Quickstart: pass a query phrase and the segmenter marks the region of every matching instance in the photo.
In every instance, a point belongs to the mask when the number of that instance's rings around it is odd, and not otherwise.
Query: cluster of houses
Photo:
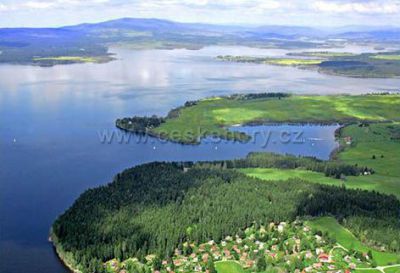
[[[346,250],[330,241],[325,239],[303,223],[299,222],[272,224],[263,226],[247,228],[243,233],[233,236],[228,236],[219,242],[211,241],[197,245],[192,242],[185,242],[180,249],[176,249],[171,259],[159,261],[159,265],[155,268],[155,255],[147,255],[145,264],[140,265],[145,268],[142,272],[163,273],[180,273],[195,272],[216,273],[215,268],[210,263],[229,261],[235,261],[241,265],[245,272],[265,272],[268,267],[273,267],[280,272],[309,273],[319,272],[336,273],[351,273],[358,267],[371,267],[368,258],[363,259],[357,258]],[[128,268],[125,263],[114,260],[109,262],[108,267],[111,272],[125,273],[138,272]],[[136,259],[131,261],[139,263]]]

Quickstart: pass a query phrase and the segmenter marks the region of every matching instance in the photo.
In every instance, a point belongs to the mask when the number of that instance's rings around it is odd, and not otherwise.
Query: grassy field
[[[267,64],[285,66],[301,66],[316,65],[320,64],[323,60],[319,59],[315,59],[293,58],[279,58],[263,57],[241,56],[235,56],[227,55],[225,56],[218,56],[217,58],[218,60],[234,62],[248,63]]]
[[[244,100],[225,98],[219,98],[207,99],[199,101],[197,105],[182,108],[178,118],[170,118],[158,128],[153,129],[156,133],[165,135],[167,139],[172,139],[179,142],[187,143],[191,143],[207,135],[215,135],[226,138],[228,130],[222,127],[238,124],[243,124],[253,122],[305,122],[309,123],[336,122],[345,123],[349,121],[362,120],[380,121],[389,120],[399,120],[400,95],[391,95],[343,96],[293,96],[285,98],[271,98]]]
[[[222,262],[217,262],[215,263],[215,267],[218,273],[245,273],[245,270],[241,267],[240,263],[239,265],[236,261],[220,261]]]
[[[394,177],[387,177],[377,174],[369,176],[362,176],[356,177],[352,176],[348,176],[345,181],[328,177],[321,173],[304,170],[277,169],[259,168],[247,168],[245,169],[240,169],[241,172],[252,177],[270,181],[288,180],[292,178],[299,178],[305,181],[321,184],[337,186],[341,186],[344,184],[347,188],[358,189],[372,190],[388,194],[393,194],[400,198],[400,183],[398,178]]]
[[[43,61],[47,60],[62,61],[68,61],[87,62],[93,62],[97,59],[93,57],[71,56],[59,56],[57,57],[47,57],[37,58],[33,58],[34,61]]]
[[[367,127],[360,127],[356,125],[347,126],[341,131],[342,136],[351,136],[353,140],[352,145],[344,145],[345,149],[338,154],[338,159],[349,164],[357,164],[361,166],[367,166],[373,168],[376,173],[374,175],[353,177],[349,178],[350,182],[364,189],[373,190],[395,195],[400,199],[400,168],[398,167],[400,160],[400,139],[398,139],[400,132],[400,123],[392,124],[372,124]]]
[[[110,57],[104,56],[95,57],[85,56],[59,56],[55,57],[38,57],[31,59],[35,62],[40,63],[48,62],[61,63],[99,63],[104,62],[110,60]]]
[[[396,266],[396,267],[385,268],[384,271],[386,273],[399,273],[400,271],[400,266]]]
[[[400,199],[400,169],[398,165],[400,161],[400,140],[390,139],[397,134],[395,133],[400,131],[400,124],[396,123],[391,124],[384,123],[380,124],[371,124],[367,127],[360,127],[356,125],[347,126],[341,131],[342,137],[351,136],[353,141],[351,145],[344,145],[344,150],[337,155],[339,160],[352,165],[367,166],[373,169],[376,173],[372,175],[352,176],[348,176],[345,181],[340,180],[327,177],[321,173],[298,169],[291,170],[283,169],[249,168],[239,170],[247,175],[266,180],[287,180],[291,178],[299,178],[306,181],[323,184],[339,186],[344,185],[349,188],[358,188],[368,190],[372,190],[388,194],[393,194]],[[375,159],[372,158],[375,154]]]
[[[343,184],[343,181],[329,177],[327,177],[322,173],[315,172],[306,170],[296,169],[286,169],[264,168],[245,168],[243,169],[239,169],[239,171],[247,175],[261,179],[265,180],[272,181],[288,180],[292,178],[299,178],[306,181],[323,184],[330,185],[334,185],[339,186]]]
[[[347,249],[353,249],[357,250],[361,252],[365,252],[371,251],[374,259],[380,267],[391,263],[395,264],[399,261],[400,256],[392,253],[384,252],[380,252],[373,249],[365,245],[356,238],[353,234],[338,223],[334,218],[330,217],[322,217],[311,221],[309,223],[312,227],[327,233],[331,236],[336,239],[337,243],[338,243]]]
[[[400,55],[383,54],[379,55],[370,56],[370,58],[374,59],[383,60],[391,60],[400,61]]]
[[[270,58],[272,59],[267,59],[262,63],[269,64],[285,66],[293,66],[312,65],[316,65],[320,64],[323,60],[315,59],[305,59],[287,58]]]
[[[341,57],[347,57],[356,55],[354,53],[344,52],[336,52],[320,51],[316,51],[314,52],[307,52],[291,53],[287,55],[294,56],[302,56],[317,57],[322,58]]]
[[[365,269],[363,270],[356,270],[353,272],[358,273],[381,273],[383,272],[377,269]]]

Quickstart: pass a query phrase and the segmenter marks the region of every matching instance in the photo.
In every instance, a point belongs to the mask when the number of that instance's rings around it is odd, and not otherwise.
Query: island
[[[287,53],[288,56],[283,58],[243,56],[234,56],[228,55],[215,57],[217,60],[233,62],[263,64],[285,66],[292,66],[304,69],[315,70],[325,74],[361,78],[395,78],[400,77],[400,52],[368,53],[356,54],[345,52],[338,52],[317,51],[313,52]]]
[[[399,118],[400,96],[395,94],[376,94],[357,96],[298,96],[279,93],[262,93],[209,98],[190,102],[170,112],[167,117],[136,117],[117,120],[117,126],[136,133],[157,135],[164,129],[166,139],[170,139],[169,131],[185,131],[200,126],[205,133],[192,135],[193,138],[176,138],[180,143],[191,144],[214,131],[218,137],[224,137],[231,124],[262,124],[268,122],[328,123],[335,122],[344,125],[335,133],[341,147],[326,161],[313,158],[265,153],[251,153],[246,158],[205,162],[154,162],[134,167],[117,174],[110,184],[85,191],[69,209],[54,222],[51,231],[51,239],[60,258],[75,272],[107,272],[111,273],[156,272],[202,272],[217,273],[256,272],[381,272],[390,273],[400,271],[400,226],[398,220],[400,209],[400,173],[397,165],[400,160],[400,127]],[[229,134],[232,141],[245,141],[246,135]]]

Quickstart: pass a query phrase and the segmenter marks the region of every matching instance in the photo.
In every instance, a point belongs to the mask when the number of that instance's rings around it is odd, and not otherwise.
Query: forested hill
[[[116,176],[113,182],[108,185],[86,191],[64,214],[57,219],[52,228],[52,237],[60,257],[70,266],[83,272],[104,272],[103,262],[113,259],[123,260],[135,256],[142,262],[149,253],[164,257],[170,257],[176,247],[188,240],[199,243],[212,239],[218,242],[223,238],[253,224],[296,220],[297,217],[332,215],[341,220],[354,217],[364,217],[373,225],[378,221],[389,224],[395,236],[400,229],[395,224],[400,211],[400,201],[394,197],[372,192],[313,184],[295,179],[287,181],[267,182],[246,176],[232,169],[227,169],[226,164],[200,164],[189,166],[178,163],[150,163],[127,170]]]

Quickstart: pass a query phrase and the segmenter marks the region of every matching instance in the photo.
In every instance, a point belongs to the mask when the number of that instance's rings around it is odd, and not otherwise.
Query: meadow
[[[236,62],[254,63],[263,64],[267,64],[283,66],[309,66],[321,64],[320,63],[324,60],[320,59],[315,59],[293,58],[277,58],[261,57],[233,56],[228,55],[224,56],[217,56],[217,60]]]
[[[221,261],[215,263],[215,267],[218,273],[243,273],[247,272],[240,266],[240,264],[235,261]]]
[[[350,182],[364,189],[379,191],[389,194],[393,194],[400,198],[400,170],[398,166],[400,161],[400,143],[399,139],[400,123],[387,124],[383,123],[381,124],[371,124],[365,127],[354,125],[348,126],[342,129],[341,136],[352,136],[352,145],[343,145],[344,149],[338,155],[338,160],[346,163],[353,164],[365,165],[371,168],[376,172],[372,175],[351,177]]]
[[[371,175],[348,176],[341,180],[327,177],[322,173],[299,169],[250,168],[240,169],[241,172],[247,175],[265,180],[277,181],[278,180],[288,180],[293,178],[297,178],[306,181],[328,185],[343,186],[350,188],[356,188],[379,192],[387,194],[392,194],[396,196],[400,199],[400,171],[398,167],[400,160],[400,142],[397,138],[397,135],[400,130],[400,125],[397,123],[390,124],[386,123],[379,123],[377,124],[371,124],[365,127],[354,125],[347,126],[342,129],[340,139],[343,149],[336,156],[338,161],[352,165],[367,166],[373,169],[375,173]],[[343,137],[352,137],[352,143],[348,144],[344,143]]]
[[[387,54],[383,55],[377,55],[371,56],[371,58],[381,60],[392,60],[399,61],[400,59],[400,55],[398,54]]]
[[[346,123],[358,121],[368,121],[381,122],[387,120],[399,120],[398,110],[400,106],[400,95],[365,95],[357,96],[337,95],[335,96],[293,96],[282,98],[238,99],[227,97],[218,97],[201,100],[192,106],[179,108],[177,117],[169,118],[160,126],[150,130],[157,134],[161,134],[167,139],[183,143],[198,143],[200,138],[210,135],[226,138],[238,138],[227,127],[239,124],[288,123]]]
[[[242,168],[244,169],[239,169],[239,171],[249,176],[269,181],[285,181],[290,179],[297,178],[302,180],[311,182],[316,183],[339,186],[343,184],[343,180],[336,179],[331,177],[327,177],[322,173],[307,170],[299,169],[288,169],[266,168]]]
[[[96,60],[96,58],[92,57],[74,56],[58,56],[56,57],[41,57],[33,58],[33,61],[68,61],[85,62],[95,62]]]
[[[278,58],[274,59],[266,59],[263,63],[270,64],[285,66],[294,66],[313,65],[317,65],[321,63],[323,61],[319,59],[306,59],[288,58]]]
[[[34,57],[32,60],[32,64],[35,65],[46,66],[50,66],[58,64],[62,64],[83,63],[102,63],[114,60],[114,58],[109,55],[106,55],[102,56],[64,56],[42,57]]]
[[[325,58],[340,57],[346,57],[355,56],[355,54],[354,53],[344,52],[338,52],[320,51],[317,51],[313,52],[307,52],[289,53],[286,55],[290,56],[294,56],[313,57]]]

